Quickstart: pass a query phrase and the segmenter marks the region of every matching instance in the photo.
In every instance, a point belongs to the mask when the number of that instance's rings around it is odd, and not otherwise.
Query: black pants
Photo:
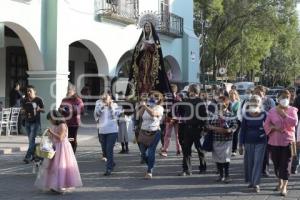
[[[225,173],[225,177],[229,177],[229,169],[230,163],[228,162],[225,163],[216,163],[217,165],[218,170],[219,174],[219,175],[222,179],[223,178]]]
[[[184,146],[183,142],[184,144],[184,124],[180,123],[178,125],[178,137],[180,145],[182,148],[182,150]]]
[[[76,126],[68,126],[68,138],[72,140],[70,142],[73,149],[74,154],[75,153],[77,148],[77,136],[78,128],[80,127]]]
[[[192,166],[191,162],[192,152],[192,146],[194,143],[197,150],[199,158],[200,165],[199,166],[199,170],[201,171],[205,171],[206,169],[206,165],[205,156],[203,152],[201,150],[200,137],[201,139],[201,129],[197,128],[192,127],[194,126],[184,125],[183,130],[184,134],[183,135],[183,162],[182,167],[183,165],[183,171],[188,172],[192,172]]]
[[[98,139],[101,146],[102,153],[102,157],[105,158],[106,158],[106,150],[102,144],[103,144],[102,141],[103,143],[101,135],[100,136],[99,131],[97,131],[98,133]]]
[[[275,175],[279,178],[287,181],[290,175],[291,167],[292,156],[291,158],[291,151],[290,146],[283,147],[281,146],[273,146],[269,145],[269,149],[271,153],[271,158],[273,162],[274,166]]]

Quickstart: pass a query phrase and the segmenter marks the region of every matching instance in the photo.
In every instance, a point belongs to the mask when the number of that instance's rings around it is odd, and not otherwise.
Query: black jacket
[[[197,128],[203,129],[206,126],[207,122],[207,116],[208,118],[205,102],[199,98],[187,98],[182,101],[183,103],[178,107],[178,111],[179,115],[182,119],[182,122],[186,124],[187,125]]]

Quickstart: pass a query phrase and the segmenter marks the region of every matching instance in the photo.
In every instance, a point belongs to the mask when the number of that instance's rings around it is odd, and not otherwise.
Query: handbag
[[[150,131],[140,130],[138,136],[138,140],[137,138],[138,143],[145,145],[146,147],[150,146],[153,142],[155,138],[156,132],[157,131],[152,131],[154,132]]]
[[[48,130],[45,130],[41,137],[41,139],[40,143],[36,145],[35,150],[35,154],[39,157],[43,158],[52,159],[54,157],[55,153],[55,151],[53,147],[53,144],[48,135]]]
[[[202,149],[208,152],[212,152],[213,148],[213,134],[211,131],[209,132],[204,136],[204,140],[202,145]]]

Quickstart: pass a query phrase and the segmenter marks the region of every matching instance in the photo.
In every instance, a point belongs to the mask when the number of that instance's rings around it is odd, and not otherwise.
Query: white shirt
[[[104,104],[101,100],[97,100],[94,112],[94,116],[97,123],[98,121],[99,134],[103,134],[116,133],[118,132],[118,123],[117,121],[119,116],[121,112],[121,110],[116,103],[112,103],[112,105],[110,109],[109,107],[104,105]]]
[[[141,128],[142,130],[151,131],[156,131],[160,129],[160,122],[162,118],[164,109],[162,106],[158,105],[157,105],[152,108],[152,109],[159,114],[159,117],[152,117],[146,110],[143,114],[142,119],[142,124]]]

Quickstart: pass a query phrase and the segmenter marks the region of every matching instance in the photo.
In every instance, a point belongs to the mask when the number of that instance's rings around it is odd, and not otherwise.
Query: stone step
[[[26,146],[21,146],[19,147],[12,147],[0,148],[0,155],[4,155],[13,153],[14,152],[22,152],[27,151],[28,147]]]

